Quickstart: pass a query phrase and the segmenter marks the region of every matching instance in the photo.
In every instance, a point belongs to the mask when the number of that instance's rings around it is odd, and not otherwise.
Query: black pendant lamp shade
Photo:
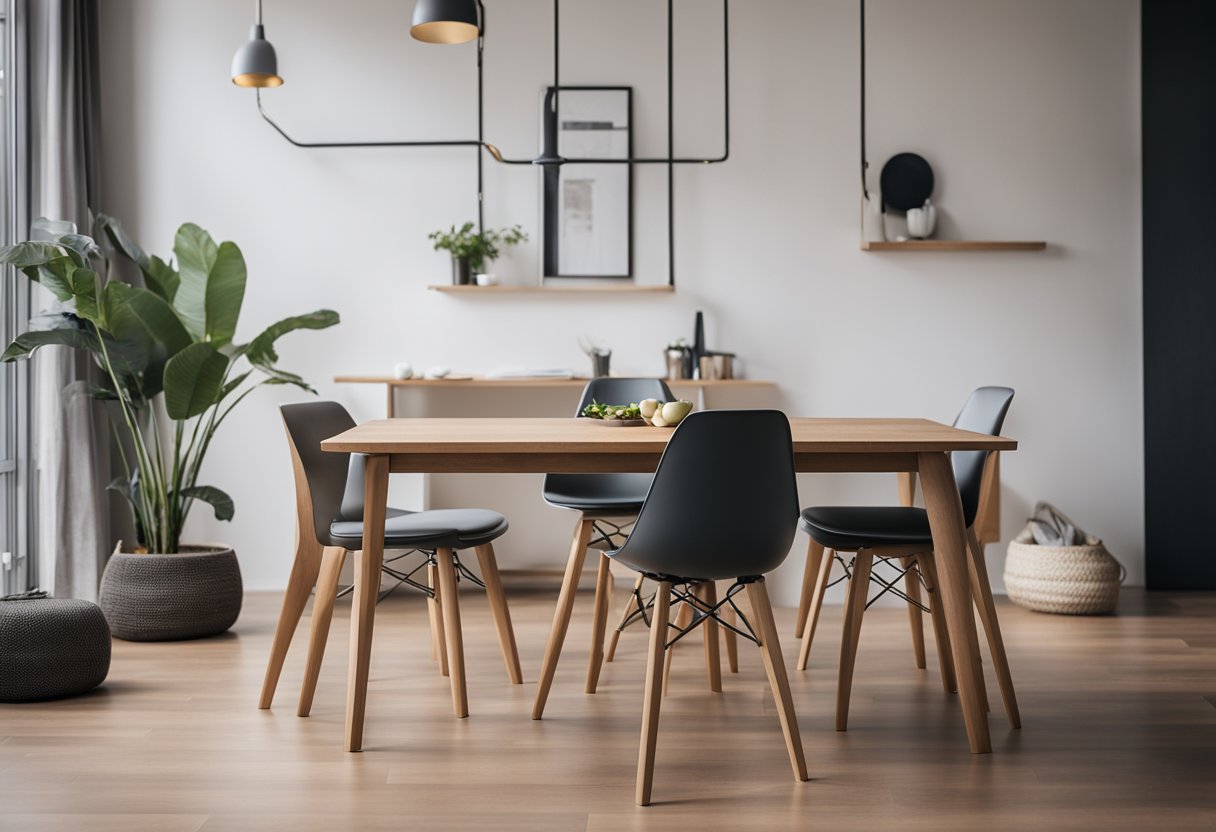
[[[262,0],[258,0],[256,7],[256,21],[250,31],[250,39],[238,49],[234,56],[231,69],[232,82],[237,86],[255,88],[279,87],[285,80],[277,73],[277,58],[274,48],[265,38],[264,28],[262,24]]]
[[[558,154],[558,115],[556,111],[557,101],[557,93],[555,88],[550,88],[546,93],[543,105],[543,121],[541,154],[533,160],[532,164],[539,166],[559,166],[565,163],[565,159]]]
[[[416,39],[427,43],[444,44],[457,44],[469,42],[477,38],[480,32],[476,0],[417,0],[414,10],[410,34]]]

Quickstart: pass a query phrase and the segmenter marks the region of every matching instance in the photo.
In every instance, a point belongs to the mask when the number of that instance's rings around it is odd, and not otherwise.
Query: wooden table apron
[[[383,557],[383,538],[389,473],[570,473],[654,472],[672,431],[658,428],[615,429],[576,419],[476,419],[388,419],[366,423],[321,443],[325,451],[362,453],[368,456],[365,478],[364,552],[356,562],[356,587],[352,617],[345,746],[350,752],[361,749],[367,682],[376,600],[376,581],[358,579],[361,574],[378,575]],[[1018,445],[1013,440],[968,432],[925,420],[909,419],[790,419],[798,472],[918,472],[932,531],[943,608],[953,644],[959,691],[970,749],[974,754],[992,751],[984,702],[980,699],[978,649],[969,585],[963,512],[948,453],[957,450],[1013,451]]]

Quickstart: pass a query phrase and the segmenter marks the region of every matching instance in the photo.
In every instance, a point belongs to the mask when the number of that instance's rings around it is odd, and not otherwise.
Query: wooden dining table
[[[356,560],[344,748],[361,751],[375,612],[380,580],[389,473],[576,473],[655,472],[673,430],[653,427],[609,427],[590,419],[558,418],[417,418],[370,421],[321,442],[324,451],[366,454],[363,554]],[[879,472],[917,472],[932,531],[940,587],[939,594],[954,649],[958,690],[971,753],[991,752],[968,573],[963,512],[949,457],[951,451],[1014,451],[1018,444],[1012,439],[979,434],[920,419],[824,418],[790,418],[796,471],[806,473]],[[546,666],[555,665],[564,635],[560,605],[572,601],[579,576],[573,553],[564,577],[554,629],[546,651]],[[448,643],[450,673],[464,675],[463,648],[457,631]],[[543,683],[537,695],[540,706],[547,691]]]

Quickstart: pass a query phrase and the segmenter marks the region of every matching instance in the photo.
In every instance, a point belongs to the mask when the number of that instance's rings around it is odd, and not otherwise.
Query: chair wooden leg
[[[719,639],[719,624],[711,617],[707,617],[701,625],[703,631],[707,676],[709,687],[712,692],[722,692]],[[706,581],[696,587],[697,595],[703,602],[712,607],[717,604],[717,587],[714,581]]]
[[[1022,726],[1011,674],[989,581],[983,550],[973,529],[968,531],[971,566],[970,570],[973,596],[985,631],[1006,714],[1012,728],[1018,729]]]
[[[762,657],[772,690],[795,779],[799,782],[809,780],[801,737],[775,623],[764,580],[760,579],[746,585],[757,626]]]
[[[652,788],[659,716],[662,697],[661,692],[663,674],[671,589],[670,583],[660,581],[653,609],[652,624],[649,636],[649,645],[635,796],[637,804],[643,806],[650,804]]]
[[[864,549],[856,553],[851,577],[848,586],[838,678],[835,727],[837,731],[846,731],[848,718],[853,677],[861,627],[867,601],[873,555]]]
[[[634,591],[629,594],[623,606],[619,623],[609,636],[608,646],[605,657],[605,662],[612,662],[621,632],[630,616],[637,608],[637,598],[640,594],[645,579],[643,575],[639,574],[635,582]]]
[[[346,557],[346,550],[340,547],[325,547],[323,554],[322,563],[315,593],[311,625],[308,656],[297,711],[299,717],[309,716],[331,625],[338,587],[340,573]],[[361,552],[355,556],[361,558]]]
[[[937,589],[937,578],[936,569],[931,555],[918,556],[919,568],[921,569],[930,598],[931,619],[933,626],[944,691],[951,693],[957,693],[957,686],[951,642],[944,614]]]
[[[439,670],[442,676],[447,677],[449,673],[447,645],[442,608],[442,588],[440,584],[438,568],[436,564],[432,563],[427,568],[429,584],[434,596],[428,600],[428,609],[431,627],[433,658],[437,659]]]
[[[476,547],[476,553],[485,586],[509,680],[513,684],[522,684],[522,672],[514,633],[506,597],[503,588],[492,543]]]
[[[532,713],[532,719],[541,719],[568,628],[586,551],[592,529],[592,520],[581,516],[575,528],[573,541],[544,656]]]
[[[824,546],[811,538],[809,542],[807,556],[805,564],[796,622],[795,637],[801,639],[804,634],[814,594],[814,589],[824,555]]]
[[[916,667],[921,670],[927,668],[926,659],[922,612],[914,603],[909,603],[907,606]],[[908,597],[914,602],[921,603],[920,580],[914,557],[906,557],[901,559],[905,574],[905,591]]]
[[[820,562],[820,566],[812,592],[812,599],[808,615],[809,621],[800,646],[798,661],[796,666],[798,670],[806,670],[809,660],[809,656],[830,577],[831,570],[835,560],[835,551],[828,550]]]
[[[364,483],[363,553],[355,562],[355,585],[350,629],[351,641],[348,671],[348,690],[345,729],[345,750],[356,753],[362,748],[367,682],[369,675],[376,607],[381,579],[389,468],[389,458],[385,455],[369,455],[366,460]]]
[[[686,628],[691,624],[693,616],[691,607],[687,604],[682,602],[678,602],[679,608],[675,617],[675,626],[682,630]],[[671,667],[673,663],[675,649],[677,645],[675,643],[668,651],[668,656],[664,664],[663,673],[663,687],[662,691],[664,696],[668,695],[669,687],[669,679]]]
[[[441,605],[444,621],[444,630],[448,648],[448,661],[454,712],[457,718],[466,718],[468,714],[468,707],[462,632],[453,550],[449,549],[438,549],[436,555],[441,591]]]
[[[611,578],[610,561],[604,554],[599,553],[595,598],[592,621],[592,636],[585,685],[585,694],[595,694],[604,658],[604,645],[607,622]]]
[[[267,709],[271,706],[287,653],[305,607],[316,583],[322,560],[322,546],[313,538],[306,538],[301,535],[297,541],[296,553],[273,639],[272,646],[259,699],[259,709]]]
[[[737,637],[735,632],[723,626],[722,631],[730,673],[739,673]],[[725,622],[733,626],[738,626],[737,618],[734,607],[728,602],[720,611]]]

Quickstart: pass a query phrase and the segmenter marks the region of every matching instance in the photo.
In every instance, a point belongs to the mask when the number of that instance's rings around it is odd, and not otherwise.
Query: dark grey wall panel
[[[1216,589],[1216,547],[1208,525],[1216,514],[1216,4],[1207,0],[1142,0],[1143,274],[1146,490],[1146,570],[1148,587],[1155,589]]]

